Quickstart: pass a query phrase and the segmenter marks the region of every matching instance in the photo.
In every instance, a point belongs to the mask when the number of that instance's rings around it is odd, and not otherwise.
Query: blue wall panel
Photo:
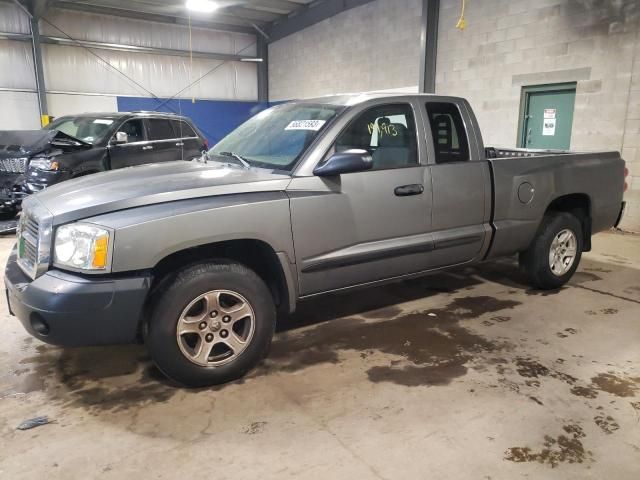
[[[267,103],[233,101],[198,100],[194,103],[189,99],[173,99],[168,101],[145,97],[117,97],[118,111],[134,111],[138,110],[159,111],[180,114],[191,118],[197,126],[207,138],[211,147],[232,130],[252,116],[268,107]]]

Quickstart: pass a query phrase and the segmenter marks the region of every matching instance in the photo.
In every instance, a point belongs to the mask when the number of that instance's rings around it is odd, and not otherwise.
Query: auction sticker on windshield
[[[306,130],[317,131],[327,122],[324,120],[296,120],[289,123],[285,130]]]

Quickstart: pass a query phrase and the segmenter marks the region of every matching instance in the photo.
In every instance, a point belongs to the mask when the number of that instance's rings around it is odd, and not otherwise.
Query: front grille
[[[50,211],[32,196],[25,198],[22,204],[22,211],[17,231],[18,248],[17,255],[17,261],[19,266],[30,278],[34,279],[45,273],[50,266],[52,233],[53,229],[53,217]]]
[[[37,219],[29,212],[23,210],[20,220],[20,224],[18,240],[18,264],[31,278],[35,278],[38,265],[39,229],[39,225]]]
[[[38,239],[39,230],[39,226],[37,221],[33,216],[29,215],[26,219],[24,225],[25,230],[32,234],[34,238]]]
[[[23,158],[8,158],[0,159],[0,172],[11,173],[25,173],[28,158],[21,157]]]

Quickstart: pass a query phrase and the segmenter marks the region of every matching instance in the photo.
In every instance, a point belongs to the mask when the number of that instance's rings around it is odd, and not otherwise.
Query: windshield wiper
[[[243,165],[246,169],[250,169],[251,167],[250,163],[246,161],[243,157],[236,153],[232,152],[228,152],[224,151],[226,152],[219,152],[216,154],[227,157],[231,157],[235,159]]]

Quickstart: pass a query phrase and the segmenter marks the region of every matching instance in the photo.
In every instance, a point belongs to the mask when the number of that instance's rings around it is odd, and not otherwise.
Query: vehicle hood
[[[0,131],[0,159],[6,158],[29,157],[49,150],[53,148],[60,149],[65,152],[89,148],[93,146],[88,143],[57,130],[46,130],[22,130]]]
[[[217,162],[202,163],[197,161],[177,161],[171,162],[143,165],[94,174],[54,185],[28,198],[23,205],[27,209],[31,201],[37,201],[54,215],[54,223],[58,224],[120,210],[141,206],[209,196],[285,190],[291,179],[288,175],[278,174],[262,169],[247,169]]]

